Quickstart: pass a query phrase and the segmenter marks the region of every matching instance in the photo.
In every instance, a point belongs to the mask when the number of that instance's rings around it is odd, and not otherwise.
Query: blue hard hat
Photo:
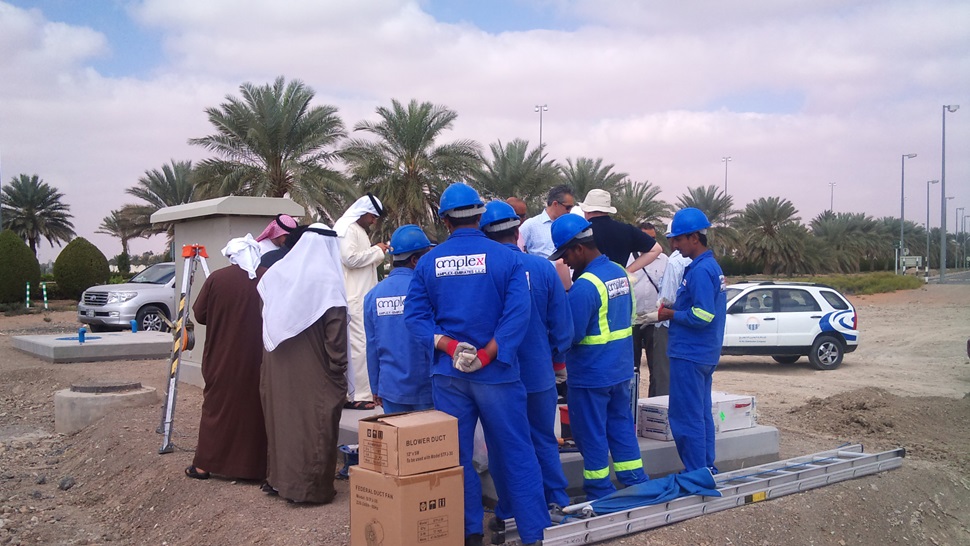
[[[450,184],[442,194],[438,212],[440,217],[448,216],[455,217],[468,217],[482,214],[485,210],[484,205],[477,191],[466,184],[459,182]]]
[[[407,224],[401,226],[394,231],[390,239],[390,254],[397,257],[415,252],[421,250],[429,248],[433,246],[423,231],[419,226],[412,224]]]
[[[671,223],[671,228],[667,235],[668,238],[671,238],[700,231],[712,226],[706,216],[701,210],[691,207],[680,209],[674,216]]]
[[[486,232],[497,232],[506,230],[520,225],[521,221],[511,205],[505,202],[496,200],[490,202],[485,205],[485,210],[480,221],[480,229]]]
[[[552,261],[560,259],[567,249],[572,246],[572,243],[592,238],[593,234],[592,229],[592,224],[583,217],[573,214],[564,214],[554,221],[551,227],[551,234],[556,250],[549,258]]]

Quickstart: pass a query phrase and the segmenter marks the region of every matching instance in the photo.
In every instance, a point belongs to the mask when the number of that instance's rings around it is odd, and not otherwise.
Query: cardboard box
[[[373,416],[359,420],[359,467],[391,475],[406,476],[454,467],[459,464],[457,429],[457,419],[440,411],[431,410],[426,411]]]
[[[640,437],[665,441],[673,441],[673,437],[671,433],[667,417],[669,396],[658,396],[639,400],[638,411],[637,430]]]
[[[754,427],[756,423],[756,400],[754,396],[739,395],[722,392],[712,392],[712,410],[714,417],[716,432],[724,432]]]
[[[737,430],[754,427],[756,423],[756,401],[753,396],[739,395],[715,391],[712,394],[712,411],[715,427],[715,433]],[[668,412],[669,396],[658,396],[639,400],[638,409],[638,421],[637,428],[639,437],[668,441],[672,441],[668,420]]]
[[[364,469],[358,465],[350,468],[350,490],[351,546],[459,546],[464,543],[463,469],[459,467],[408,476],[392,476]]]

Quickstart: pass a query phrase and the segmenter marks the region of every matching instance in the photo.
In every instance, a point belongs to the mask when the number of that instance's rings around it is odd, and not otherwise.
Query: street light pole
[[[733,158],[729,156],[725,156],[721,159],[723,163],[724,161],[725,169],[724,192],[725,196],[729,195],[728,194],[728,164]]]
[[[541,152],[543,146],[542,131],[543,121],[543,112],[548,111],[548,106],[545,104],[541,105],[535,105],[534,111],[539,113],[539,147]]]
[[[955,269],[959,269],[960,247],[959,241],[960,231],[960,219],[963,211],[965,211],[965,207],[959,207],[955,209],[955,226],[954,228],[956,236],[955,243],[957,243],[955,250]]]
[[[932,180],[927,181],[926,220],[926,258],[924,282],[928,283],[929,278],[930,246],[930,185],[939,183],[939,180]]]
[[[902,154],[901,159],[901,202],[900,225],[899,258],[897,261],[897,274],[901,269],[904,275],[905,273],[905,268],[902,262],[904,243],[904,219],[905,179],[905,160],[908,159],[915,158],[918,154]]]
[[[947,112],[953,113],[959,109],[959,105],[943,105],[942,110],[942,143],[941,166],[941,238],[940,283],[945,283],[946,259],[946,207],[945,164],[946,151],[945,144],[945,124]]]
[[[827,184],[830,186],[830,207],[829,211],[834,213],[834,188],[837,184],[835,182],[831,182]]]

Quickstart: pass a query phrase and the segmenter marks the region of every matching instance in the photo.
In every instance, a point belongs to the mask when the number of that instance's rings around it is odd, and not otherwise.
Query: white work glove
[[[474,372],[482,369],[484,365],[477,355],[477,351],[474,353],[463,353],[463,357],[460,361],[457,359],[458,353],[456,350],[455,368],[463,372],[468,373]]]
[[[559,385],[567,381],[567,372],[566,368],[564,368],[555,371],[555,376],[556,384]]]
[[[659,310],[644,314],[645,320],[644,324],[653,324],[659,322]]]
[[[475,370],[467,370],[468,367],[472,366],[474,361],[478,360],[477,355],[477,348],[466,342],[459,342],[455,350],[453,357],[453,366],[459,370],[465,372]],[[477,370],[481,368],[481,363],[479,362]]]

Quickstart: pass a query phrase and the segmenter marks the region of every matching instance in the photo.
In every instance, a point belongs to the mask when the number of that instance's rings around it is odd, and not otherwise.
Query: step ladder
[[[691,496],[683,497],[664,503],[633,508],[628,510],[599,516],[594,515],[588,503],[573,505],[563,510],[579,517],[570,517],[564,523],[544,529],[543,546],[559,546],[588,544],[623,536],[667,525],[695,517],[757,502],[763,501],[901,467],[905,450],[900,448],[873,454],[863,453],[863,445],[853,444],[831,450],[719,474],[715,476],[716,487],[722,497]],[[521,545],[513,520],[506,520],[505,545],[510,546]]]

